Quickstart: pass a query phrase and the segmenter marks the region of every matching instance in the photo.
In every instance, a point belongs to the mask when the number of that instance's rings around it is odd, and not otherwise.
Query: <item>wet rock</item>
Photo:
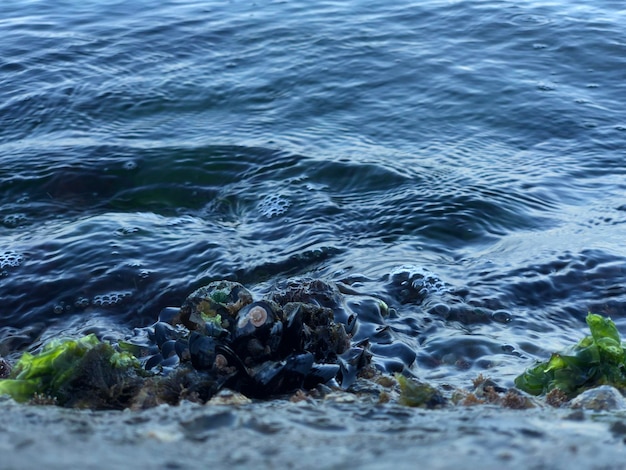
[[[336,284],[318,279],[291,279],[285,282],[280,283],[275,286],[270,294],[269,298],[277,302],[282,305],[293,302],[316,305],[320,307],[328,308],[333,312],[335,321],[341,323],[347,323],[349,315],[345,309],[343,297]]]
[[[181,307],[179,315],[173,319],[173,323],[180,323],[191,330],[205,331],[207,323],[219,325],[228,331],[234,323],[238,312],[245,306],[253,302],[252,295],[244,286],[238,283],[229,281],[216,281],[198,289],[189,295]]]
[[[284,284],[265,299],[254,301],[248,291],[240,284],[224,281],[214,282],[193,292],[184,302],[179,315],[171,316],[171,323],[184,325],[189,331],[187,338],[181,338],[173,327],[167,328],[156,324],[150,337],[160,344],[160,352],[149,359],[151,365],[175,351],[182,363],[190,361],[192,368],[223,379],[220,385],[256,398],[265,398],[275,394],[289,393],[301,388],[310,389],[338,378],[348,386],[362,367],[370,362],[371,353],[362,347],[357,347],[350,356],[343,357],[352,345],[343,323],[337,322],[337,312],[343,312],[344,299],[335,284],[312,280],[292,280]]]
[[[613,411],[626,409],[626,401],[620,392],[615,387],[604,385],[583,392],[575,398],[571,400],[571,408],[576,409],[584,409],[596,411]]]
[[[236,406],[252,404],[252,400],[244,395],[240,393],[227,389],[221,390],[206,403],[207,405],[212,406],[226,405],[231,406],[236,405]]]

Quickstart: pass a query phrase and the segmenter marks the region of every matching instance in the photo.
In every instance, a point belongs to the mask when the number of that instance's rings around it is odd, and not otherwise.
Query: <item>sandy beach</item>
[[[413,409],[392,404],[378,405],[351,402],[339,403],[330,400],[291,402],[278,400],[237,406],[220,406],[185,403],[175,407],[163,406],[143,411],[99,412],[64,409],[52,406],[29,406],[3,400],[1,405],[0,444],[3,469],[132,468],[136,469],[277,468],[318,469],[341,468],[419,468],[544,469],[589,468],[618,469],[624,466],[626,429],[625,415],[615,412],[595,412],[580,410],[544,408],[513,410],[490,406],[458,407],[436,410]]]

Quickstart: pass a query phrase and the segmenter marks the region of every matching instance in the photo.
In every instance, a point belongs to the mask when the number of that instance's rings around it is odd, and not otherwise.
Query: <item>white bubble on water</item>
[[[75,300],[74,305],[76,308],[83,309],[88,307],[90,303],[89,299],[85,297],[80,297]]]
[[[269,218],[285,213],[289,207],[290,203],[285,197],[280,194],[272,194],[265,197],[258,205],[258,210],[265,216]]]
[[[404,265],[394,269],[391,273],[391,277],[404,277],[414,290],[419,291],[424,290],[424,293],[439,294],[446,292],[447,288],[446,284],[434,273],[426,268],[414,265]]]
[[[112,306],[121,302],[126,298],[131,296],[131,292],[112,292],[110,293],[97,295],[92,299],[92,304],[96,306],[102,306],[106,307],[108,306]]]
[[[19,253],[11,250],[0,254],[0,269],[3,269],[13,267],[17,267],[23,262],[23,256]]]
[[[138,166],[137,162],[133,160],[129,160],[125,162],[124,162],[123,166],[125,170],[135,170]]]
[[[14,214],[9,214],[3,217],[3,224],[8,227],[13,228],[20,226],[27,222],[27,218],[25,214],[19,213]]]

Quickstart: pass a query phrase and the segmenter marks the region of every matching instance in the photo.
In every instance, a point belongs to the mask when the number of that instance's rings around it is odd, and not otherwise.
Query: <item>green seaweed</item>
[[[515,384],[519,389],[534,395],[541,395],[557,389],[563,392],[569,397],[573,397],[585,390],[597,386],[607,384],[622,389],[626,389],[626,353],[621,341],[619,333],[613,321],[600,315],[589,313],[586,318],[591,334],[582,339],[575,345],[559,353],[553,353],[549,360],[538,364],[530,368],[515,379]]]
[[[228,292],[224,290],[216,290],[210,294],[210,298],[217,303],[223,304],[227,304],[230,298]]]
[[[432,408],[444,404],[445,400],[439,391],[432,386],[404,376],[404,375],[397,373],[395,377],[399,385],[400,391],[399,403],[406,406],[415,407]]]
[[[35,355],[25,352],[15,365],[8,378],[0,380],[0,393],[9,395],[18,402],[26,402],[38,396],[50,397],[64,404],[72,400],[87,399],[91,393],[94,399],[102,389],[107,389],[104,394],[109,393],[111,388],[128,377],[133,376],[140,371],[139,361],[130,353],[116,350],[108,343],[101,342],[95,335],[91,334],[79,339],[53,341],[45,345],[39,353]]]

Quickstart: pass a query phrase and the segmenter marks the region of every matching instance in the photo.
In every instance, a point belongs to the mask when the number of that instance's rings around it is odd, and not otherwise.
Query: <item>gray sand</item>
[[[186,403],[176,407],[164,406],[142,411],[102,412],[72,410],[49,406],[27,406],[5,399],[0,402],[1,411],[0,430],[1,469],[131,468],[135,469],[286,468],[302,469],[391,468],[395,470],[414,468],[520,468],[626,468],[626,415],[622,412],[596,412],[567,409],[539,408],[527,410],[513,410],[484,405],[433,410],[414,409],[392,404],[339,403],[331,400],[292,402],[279,400],[243,405],[201,405]]]

